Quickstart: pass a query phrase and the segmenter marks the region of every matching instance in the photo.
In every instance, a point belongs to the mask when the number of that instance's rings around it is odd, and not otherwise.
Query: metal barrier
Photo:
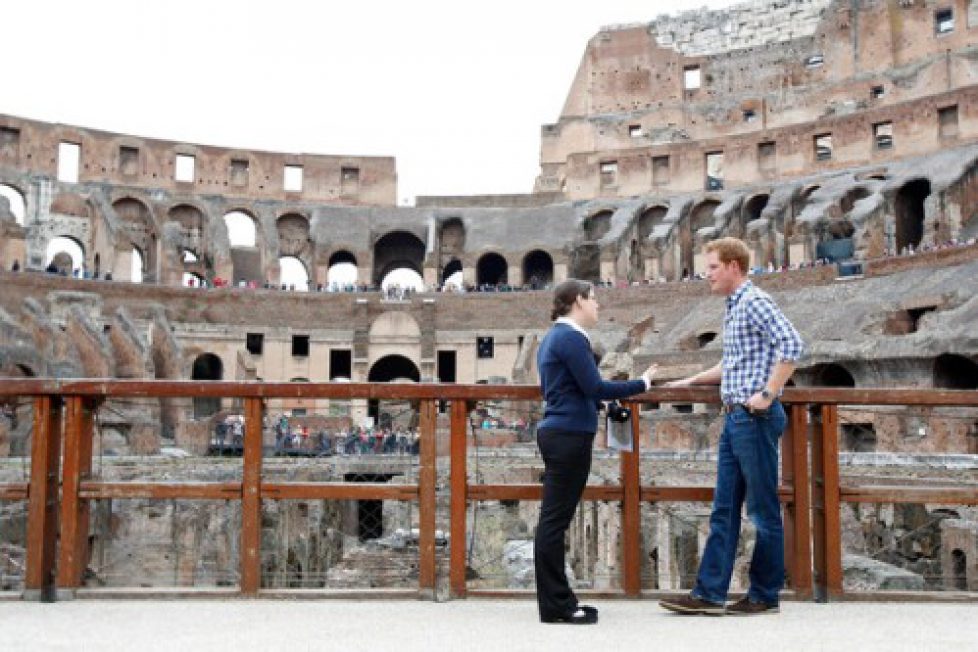
[[[466,541],[468,504],[480,500],[539,500],[542,492],[538,484],[481,484],[469,482],[467,430],[470,404],[480,400],[540,401],[539,390],[535,386],[347,383],[339,384],[296,383],[17,379],[0,381],[0,396],[32,397],[34,413],[29,482],[0,482],[0,500],[28,500],[24,597],[54,600],[57,589],[74,590],[81,586],[85,569],[91,501],[103,499],[181,499],[241,501],[239,594],[249,596],[269,593],[261,590],[261,501],[302,500],[391,500],[417,503],[419,517],[418,595],[433,598],[437,582],[436,536],[437,478],[436,423],[439,402],[450,402],[450,464],[449,541]],[[786,565],[794,598],[826,600],[843,597],[840,507],[843,502],[925,502],[978,505],[978,486],[961,484],[934,487],[841,485],[839,471],[838,405],[960,406],[978,408],[978,391],[789,388],[782,399],[789,411],[789,425],[782,442],[782,483],[778,492],[784,505]],[[263,478],[262,424],[266,400],[279,398],[380,399],[413,401],[419,405],[420,453],[417,482],[409,484],[306,482],[273,481]],[[190,396],[240,399],[244,415],[241,482],[123,482],[92,479],[94,413],[100,401],[118,397],[170,398]],[[640,479],[640,420],[633,421],[633,452],[621,453],[621,483],[586,487],[584,500],[618,502],[621,506],[621,596],[641,596],[641,510],[643,504],[712,501],[712,486],[643,486]],[[716,388],[656,388],[630,402],[635,414],[644,402],[717,403]],[[448,588],[453,597],[494,593],[468,589],[466,546],[451,545],[448,569]],[[819,406],[821,427],[811,432],[808,415],[811,406]]]

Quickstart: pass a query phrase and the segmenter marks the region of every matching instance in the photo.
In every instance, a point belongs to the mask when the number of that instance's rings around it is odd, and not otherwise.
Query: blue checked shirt
[[[724,403],[745,403],[751,395],[763,389],[769,378],[774,364],[780,361],[796,362],[801,356],[804,346],[800,335],[776,305],[770,296],[747,280],[731,295],[726,299],[726,310],[724,323],[721,387],[721,398]]]

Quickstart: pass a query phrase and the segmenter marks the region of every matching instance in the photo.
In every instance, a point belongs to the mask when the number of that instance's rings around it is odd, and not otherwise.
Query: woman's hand
[[[642,375],[647,391],[652,385],[652,380],[658,369],[658,364],[652,364]]]

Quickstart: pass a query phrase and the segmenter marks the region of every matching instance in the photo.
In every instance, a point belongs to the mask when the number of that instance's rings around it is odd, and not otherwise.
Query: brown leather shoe
[[[659,605],[668,610],[682,614],[693,615],[714,615],[719,616],[725,614],[724,605],[710,602],[700,599],[692,595],[689,595],[674,599],[666,599],[660,600]]]
[[[748,596],[744,596],[743,598],[726,608],[726,613],[730,615],[748,615],[771,614],[780,612],[779,605],[751,601]]]

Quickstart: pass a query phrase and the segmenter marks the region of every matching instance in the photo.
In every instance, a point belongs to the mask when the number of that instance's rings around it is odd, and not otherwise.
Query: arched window
[[[328,288],[333,288],[342,289],[349,286],[355,286],[358,281],[358,271],[356,258],[353,254],[347,251],[338,251],[331,256],[328,262],[328,267],[326,283]]]
[[[65,236],[54,237],[47,245],[45,257],[45,267],[51,267],[52,262],[59,272],[70,276],[75,269],[84,269],[84,250],[81,244],[73,238]]]
[[[24,225],[26,208],[24,198],[20,191],[12,186],[4,184],[0,184],[0,196],[5,197],[9,203],[9,207],[15,218],[17,224]]]
[[[250,215],[242,211],[232,211],[225,214],[223,218],[228,232],[230,247],[255,247],[257,240],[257,232],[254,218]]]
[[[552,257],[546,252],[541,250],[535,250],[528,253],[523,260],[523,283],[533,289],[543,289],[547,287],[552,283],[554,274],[554,265]]]
[[[481,286],[486,285],[493,285],[504,284],[508,282],[508,266],[506,260],[499,253],[488,253],[479,258],[477,265],[477,285]]]
[[[301,260],[293,256],[284,256],[279,259],[280,267],[280,282],[286,289],[304,292],[308,291],[309,274],[305,266]]]
[[[425,243],[414,234],[404,231],[393,231],[378,239],[374,246],[374,255],[373,284],[382,285],[392,271],[403,269],[413,270],[420,277],[422,273],[425,256]]]

